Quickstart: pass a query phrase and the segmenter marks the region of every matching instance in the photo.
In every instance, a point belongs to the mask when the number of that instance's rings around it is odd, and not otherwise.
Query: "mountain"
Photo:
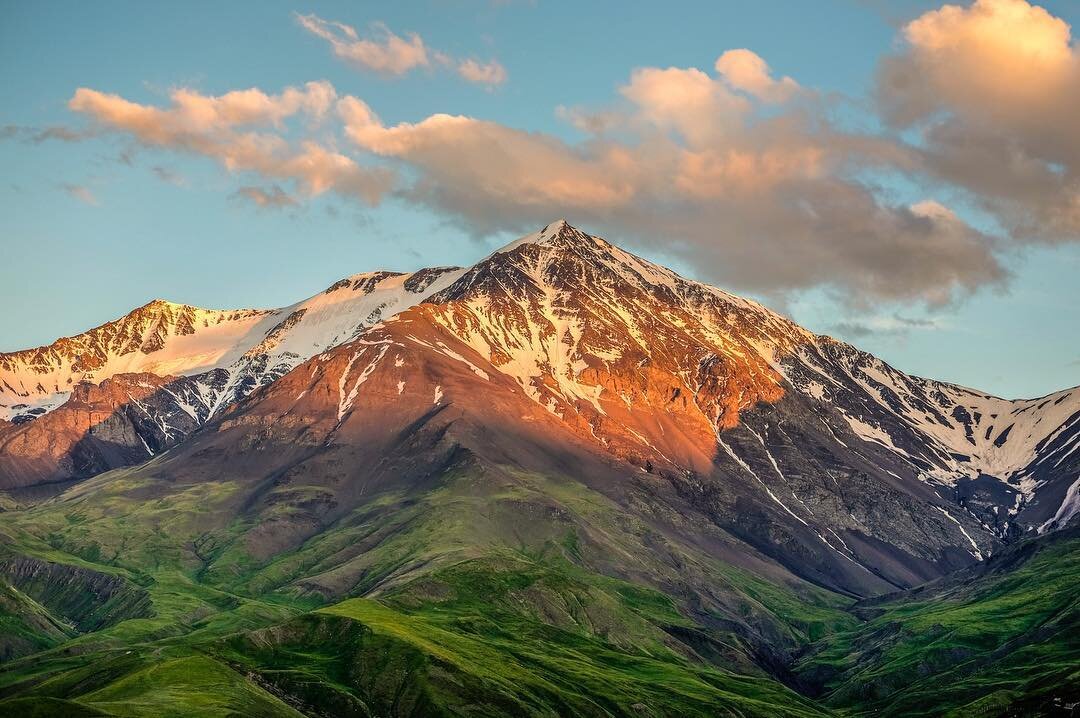
[[[358,331],[422,300],[428,294],[447,286],[461,273],[457,268],[439,267],[408,273],[380,271],[355,275],[337,282],[321,293],[290,306],[272,310],[208,310],[156,299],[124,316],[76,336],[59,339],[47,346],[0,355],[0,418],[21,424],[62,405],[80,382],[98,383],[120,374],[135,373],[193,377],[203,389],[203,402],[211,410],[250,391],[246,385],[268,383],[306,358],[355,337]]]
[[[926,701],[906,698],[886,647],[906,646],[901,659],[928,649],[916,640],[927,623],[893,626],[949,600],[971,639],[932,658],[928,671],[957,670],[957,711],[989,665],[1003,686],[1031,668],[1037,653],[1002,662],[999,653],[1043,639],[1061,661],[1046,665],[1033,691],[1052,705],[1054,686],[1068,685],[1073,529],[1067,527],[1076,510],[1079,389],[1018,403],[907,375],[848,345],[814,334],[756,303],[679,276],[559,221],[460,270],[423,270],[412,275],[359,275],[245,333],[242,350],[224,366],[113,375],[95,385],[77,382],[66,404],[0,433],[0,464],[10,496],[0,531],[0,580],[24,597],[5,609],[19,659],[0,669],[0,708],[14,709],[48,697],[57,711],[116,712],[123,705],[259,715],[825,715],[834,708],[919,713]],[[1004,621],[1014,604],[982,601],[1022,578],[1062,629],[1042,632]],[[162,417],[173,438],[124,455]],[[1033,570],[1023,559],[1047,546],[1062,559],[1055,571]],[[34,430],[55,459],[10,451]],[[77,476],[65,466],[75,447],[101,459]],[[888,677],[860,694],[857,666],[866,663]],[[185,424],[170,421],[169,403],[192,406]],[[964,575],[986,588],[967,592],[947,588]],[[71,417],[98,412],[86,436]],[[78,480],[45,492],[63,471]],[[63,650],[77,633],[78,658]],[[985,604],[1002,610],[972,617]]]
[[[414,304],[453,281],[461,270],[439,267],[410,273],[374,272],[351,276],[296,304],[278,310],[208,310],[156,300],[115,321],[37,349],[0,355],[0,408],[10,422],[0,421],[0,490],[50,484],[64,485],[109,469],[142,461],[182,441],[190,432],[226,406],[286,373],[305,359],[352,338],[363,329]]]
[[[175,445],[222,410],[319,353],[357,338],[366,329],[423,301],[433,321],[450,330],[577,433],[601,442],[607,452],[698,472],[714,464],[715,431],[737,429],[740,409],[770,407],[776,418],[791,406],[803,431],[814,432],[818,453],[866,454],[861,461],[886,462],[894,481],[924,483],[1000,539],[1013,539],[1022,531],[1061,525],[1079,508],[1076,479],[1080,466],[1080,391],[1072,389],[1034,400],[1008,401],[950,384],[909,376],[849,345],[811,333],[758,304],[684,278],[559,221],[494,253],[470,269],[434,268],[411,273],[373,272],[343,279],[316,296],[279,310],[206,310],[155,300],[121,319],[43,348],[0,355],[0,401],[12,423],[0,425],[0,490],[29,489],[28,496],[150,457]],[[775,467],[769,428],[748,421],[722,447],[727,460],[753,467],[754,480],[784,472]],[[837,426],[874,446],[853,449],[835,434]],[[799,518],[800,501],[773,497],[781,509]],[[831,409],[825,416],[811,416],[804,400]],[[761,447],[739,445],[746,434]]]

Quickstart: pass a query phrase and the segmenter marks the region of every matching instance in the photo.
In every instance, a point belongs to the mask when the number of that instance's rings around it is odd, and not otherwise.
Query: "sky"
[[[315,293],[342,277],[363,271],[471,264],[502,244],[558,218],[697,279],[761,300],[811,329],[850,341],[907,372],[955,382],[1010,398],[1038,396],[1080,383],[1080,46],[1071,26],[1080,21],[1080,3],[981,0],[953,5],[917,0],[598,3],[431,0],[406,3],[15,3],[0,2],[0,322],[0,352],[41,345],[116,318],[155,297],[212,308],[284,306]]]

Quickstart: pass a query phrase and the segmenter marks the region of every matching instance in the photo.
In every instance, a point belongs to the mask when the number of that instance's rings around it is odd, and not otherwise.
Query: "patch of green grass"
[[[574,480],[488,467],[455,470],[424,491],[393,491],[371,496],[303,542],[263,559],[248,543],[268,521],[288,521],[302,504],[331,498],[324,487],[299,485],[268,492],[265,505],[249,509],[243,490],[225,478],[193,485],[160,483],[149,466],[91,480],[45,505],[8,511],[0,531],[0,557],[25,556],[118,578],[148,595],[152,610],[134,619],[126,613],[75,636],[49,600],[73,595],[15,596],[0,612],[0,635],[12,636],[30,654],[0,665],[0,715],[34,704],[39,714],[188,715],[295,715],[289,711],[330,715],[817,715],[832,712],[998,714],[1021,707],[1037,713],[1077,679],[1076,544],[1057,539],[1008,569],[922,590],[884,603],[860,605],[778,570],[756,572],[754,556],[733,565],[679,537],[699,534],[712,546],[745,552],[745,546],[707,526],[699,526],[658,503],[624,506]],[[798,676],[823,688],[826,702],[808,700],[782,685],[786,667],[802,652]]]
[[[13,586],[0,583],[0,663],[50,648],[71,639],[77,634],[77,630],[71,622],[54,614],[32,598]]]
[[[734,715],[757,716],[817,716],[825,713],[811,702],[767,678],[740,676],[680,658],[668,650],[654,656],[645,651],[621,650],[594,636],[568,631],[521,616],[499,613],[489,616],[461,609],[461,614],[430,612],[408,614],[372,600],[352,599],[295,619],[292,623],[227,640],[225,657],[277,683],[283,690],[292,685],[326,684],[328,696],[343,691],[378,714],[469,715],[694,716]],[[391,697],[403,702],[395,712],[388,703]],[[518,578],[508,580],[519,588]]]
[[[1000,715],[1027,705],[1037,714],[1043,702],[1059,698],[1069,703],[1080,699],[1080,593],[1075,589],[1080,570],[1080,538],[1074,530],[1016,546],[986,566],[942,580],[916,592],[864,608],[875,615],[862,626],[824,639],[801,661],[798,670],[803,676],[822,683],[832,705],[856,707],[869,704],[888,715],[921,715],[929,711],[962,715]]]
[[[163,718],[182,718],[190,716],[237,715],[300,718],[302,714],[221,663],[204,656],[195,655],[161,661],[126,675],[103,688],[80,697],[79,702],[117,716],[157,716]]]

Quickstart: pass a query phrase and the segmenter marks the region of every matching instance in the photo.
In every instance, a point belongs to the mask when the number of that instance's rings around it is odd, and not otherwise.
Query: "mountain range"
[[[1007,400],[949,383],[911,376],[850,345],[809,331],[762,305],[677,274],[559,220],[466,267],[357,274],[282,310],[210,310],[155,300],[112,322],[41,348],[0,355],[0,709],[30,708],[62,715],[608,715],[1051,714],[1080,701],[1080,604],[1075,591],[1080,503],[1080,386],[1035,399]]]

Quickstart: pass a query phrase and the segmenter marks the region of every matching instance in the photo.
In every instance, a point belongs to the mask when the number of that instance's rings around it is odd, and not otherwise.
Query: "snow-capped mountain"
[[[212,408],[225,396],[244,395],[239,383],[261,384],[315,354],[353,337],[358,331],[413,304],[455,279],[456,268],[432,268],[409,274],[382,271],[359,274],[343,279],[315,296],[281,309],[210,310],[155,299],[123,317],[73,337],[60,339],[47,346],[0,355],[0,418],[18,423],[34,418],[64,403],[78,382],[99,382],[123,373],[150,373],[159,376],[194,376],[217,370],[228,372],[224,393],[217,393],[208,382],[206,398]]]
[[[477,397],[458,395],[450,381],[415,373],[417,365],[447,363],[464,372],[473,392],[504,396],[524,416],[514,395],[538,408],[560,431],[647,474],[666,475],[686,500],[763,546],[774,546],[778,526],[831,557],[817,570],[867,572],[844,580],[901,583],[935,574],[920,562],[956,562],[942,547],[954,546],[971,560],[990,554],[997,542],[1027,530],[1046,530],[1065,523],[1080,509],[1080,390],[1069,390],[1036,400],[1011,401],[905,374],[845,343],[814,334],[759,304],[685,278],[558,221],[495,252],[469,268],[355,275],[302,302],[279,310],[209,311],[155,301],[122,319],[42,349],[0,356],[4,405],[19,424],[0,431],[0,489],[77,478],[143,459],[174,446],[211,419],[227,422],[235,404],[263,385],[275,388],[257,400],[267,406],[288,406],[286,423],[325,415],[328,444],[361,407],[379,414],[385,410],[363,399],[385,385],[384,404],[421,390],[428,406],[471,405]],[[774,522],[740,523],[739,491],[759,494]],[[99,385],[75,391],[84,381]]]
[[[953,490],[957,501],[1002,536],[1018,530],[1014,517],[1021,516],[1023,525],[1043,531],[1057,524],[1064,525],[1080,508],[1075,498],[1080,481],[1080,386],[1034,399],[1006,400],[957,385],[907,375],[875,357],[827,337],[820,337],[785,360],[785,374],[795,387],[837,408],[856,434],[902,460],[921,480]]]
[[[98,382],[121,373],[149,372],[162,376],[199,373],[220,366],[226,366],[238,359],[252,343],[260,327],[274,321],[275,312],[255,310],[208,310],[154,299],[123,317],[73,337],[59,339],[47,346],[10,353],[0,353],[0,418],[18,423],[40,415],[64,403],[79,381]]]
[[[441,267],[405,273],[379,271],[353,275],[294,305],[274,310],[208,310],[156,300],[115,321],[37,349],[0,355],[0,409],[11,424],[0,423],[0,487],[9,488],[83,478],[109,469],[134,463],[175,445],[220,410],[279,377],[309,357],[351,339],[366,328],[414,304],[451,283],[463,270]]]

